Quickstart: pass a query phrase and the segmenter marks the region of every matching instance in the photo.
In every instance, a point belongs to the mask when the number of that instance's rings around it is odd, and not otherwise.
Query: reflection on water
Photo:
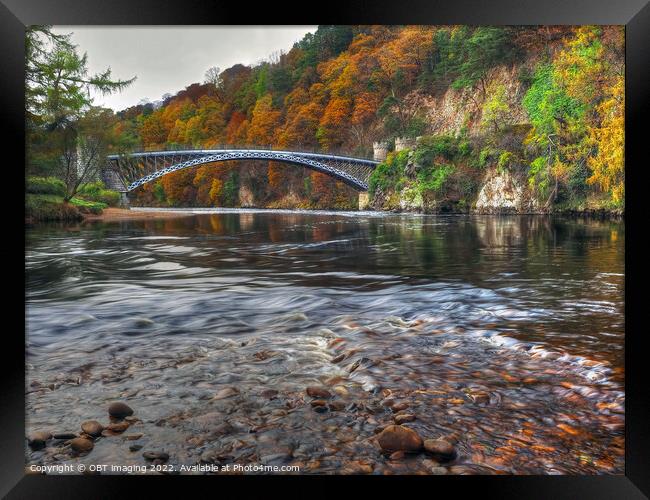
[[[539,217],[456,217],[329,213],[283,213],[229,212],[174,219],[101,223],[73,227],[39,226],[28,231],[27,271],[28,379],[27,414],[29,430],[78,431],[80,421],[105,420],[108,401],[127,400],[141,420],[133,426],[144,449],[166,450],[175,464],[223,461],[300,465],[302,472],[447,473],[623,473],[624,223]],[[391,459],[380,454],[374,433],[394,420],[388,401],[404,403],[416,420],[406,424],[425,438],[445,437],[456,444],[458,458],[440,467],[423,454]],[[116,436],[99,439],[90,455],[74,458],[63,445],[27,452],[28,463],[145,463],[142,454],[128,450],[131,442]],[[324,414],[313,410],[304,388],[311,385],[326,385],[340,404]]]

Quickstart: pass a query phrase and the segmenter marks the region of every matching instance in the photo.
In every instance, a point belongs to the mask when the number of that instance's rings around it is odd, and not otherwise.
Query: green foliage
[[[502,151],[498,159],[497,164],[497,168],[498,172],[502,173],[509,168],[513,161],[514,157],[512,152],[506,151]]]
[[[99,181],[95,182],[87,183],[79,187],[77,195],[87,201],[100,203],[109,206],[115,206],[119,205],[120,199],[120,194],[116,191],[105,189],[103,182]]]
[[[427,136],[420,139],[418,146],[415,152],[415,162],[419,165],[424,165],[433,163],[435,159],[441,157],[447,160],[453,160],[459,153],[459,140],[455,137],[448,135],[440,135],[438,136]],[[465,141],[464,146],[464,155],[468,145]]]
[[[50,194],[35,194],[27,193],[25,197],[25,215],[26,219],[33,222],[44,221],[77,221],[83,218],[79,210],[73,205],[63,202],[63,197]]]
[[[398,192],[404,184],[404,171],[408,161],[409,150],[403,150],[396,153],[389,153],[386,160],[378,165],[372,173],[369,180],[369,193],[373,197],[378,188],[382,190],[393,189]]]
[[[553,134],[560,124],[565,124],[568,120],[580,118],[585,110],[579,101],[568,96],[564,90],[555,82],[553,66],[549,64],[543,64],[536,70],[531,87],[526,93],[522,102],[537,133],[543,135]]]
[[[417,186],[420,192],[432,192],[439,195],[444,193],[447,182],[456,169],[453,165],[440,164],[442,165],[433,165],[430,167],[420,170],[417,175]]]
[[[162,183],[158,182],[154,184],[153,189],[153,194],[156,200],[161,203],[166,201],[166,194],[163,186]]]
[[[26,184],[26,192],[34,194],[45,194],[61,196],[61,197],[65,196],[66,188],[65,183],[60,179],[53,177],[44,177],[28,176]]]
[[[421,84],[425,83],[432,84],[436,82],[444,83],[451,82],[452,87],[458,89],[475,86],[479,81],[482,85],[482,91],[486,91],[485,80],[490,69],[500,64],[506,64],[512,60],[516,52],[510,40],[508,28],[486,26],[474,28],[467,26],[460,27],[440,29],[435,32],[433,39],[434,50],[429,71],[425,72],[420,79]]]
[[[77,207],[83,213],[101,214],[103,209],[105,209],[108,205],[102,202],[90,201],[80,198],[73,197],[69,201],[69,203]]]
[[[223,186],[222,196],[223,202],[225,206],[234,206],[237,204],[239,195],[239,176],[236,171],[232,171]]]

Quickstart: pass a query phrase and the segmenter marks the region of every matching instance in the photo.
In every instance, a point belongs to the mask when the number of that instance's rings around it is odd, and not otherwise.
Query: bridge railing
[[[277,152],[289,151],[299,153],[322,155],[331,155],[372,160],[373,158],[372,152],[365,151],[331,150],[325,151],[321,149],[317,149],[294,147],[281,147],[270,145],[221,144],[198,148],[191,145],[171,144],[167,144],[162,146],[148,147],[138,146],[127,151],[111,151],[111,154],[117,155],[163,151],[176,151],[181,152],[186,151],[209,150],[222,150],[235,149],[279,151]]]

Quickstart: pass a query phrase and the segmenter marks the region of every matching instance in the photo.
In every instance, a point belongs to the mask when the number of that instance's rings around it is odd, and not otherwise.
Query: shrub
[[[81,213],[101,214],[103,209],[104,209],[108,206],[106,203],[89,201],[79,198],[74,197],[70,199],[70,203],[78,208]]]
[[[392,187],[396,192],[400,190],[404,182],[404,171],[408,161],[409,150],[403,150],[396,153],[390,153],[385,161],[379,164],[369,177],[369,193],[372,197],[378,188],[385,190]]]
[[[83,218],[76,206],[67,203],[63,203],[62,196],[39,194],[27,194],[25,198],[25,215],[28,220],[32,222],[41,221],[77,221]]]
[[[50,195],[65,196],[66,190],[65,183],[60,179],[53,177],[39,177],[31,176],[27,178],[26,189],[27,193],[36,194],[43,194]]]

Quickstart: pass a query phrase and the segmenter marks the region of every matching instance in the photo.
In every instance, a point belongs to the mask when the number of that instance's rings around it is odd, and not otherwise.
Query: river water
[[[129,430],[97,439],[92,453],[76,457],[65,440],[51,440],[45,450],[26,449],[27,464],[147,464],[143,451],[167,452],[171,468],[201,464],[297,465],[301,473],[448,474],[622,474],[624,470],[624,224],[620,222],[542,217],[425,216],[396,214],[225,210],[177,219],[86,223],[74,226],[40,225],[27,229],[27,360],[26,415],[28,431],[79,432],[82,421],[94,419],[108,424],[107,404],[119,400],[134,408]],[[377,445],[377,432],[394,420],[396,408],[416,418],[405,424],[424,438],[443,438],[455,445],[456,458],[437,462],[425,453],[388,457]],[[328,407],[313,407],[306,386],[325,387],[333,396]]]

